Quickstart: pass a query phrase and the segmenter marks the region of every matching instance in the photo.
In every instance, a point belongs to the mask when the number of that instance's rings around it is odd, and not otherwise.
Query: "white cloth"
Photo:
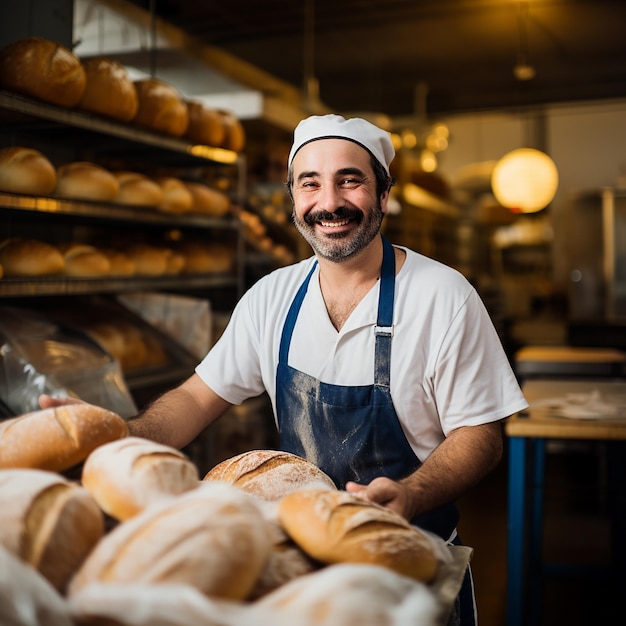
[[[527,406],[492,323],[476,291],[459,272],[404,247],[407,257],[396,279],[396,288],[391,370],[391,393],[396,411],[408,440],[419,459],[423,461],[451,430],[463,425],[476,425],[501,419]],[[235,405],[266,390],[275,410],[275,384],[280,338],[289,305],[315,259],[308,259],[293,266],[281,268],[259,280],[240,300],[222,337],[197,368],[197,373],[212,390]],[[338,333],[331,323],[323,301],[316,269],[295,327],[289,357],[289,365],[328,383],[340,385],[366,385],[374,383],[374,336],[379,290],[378,284],[365,296]]]

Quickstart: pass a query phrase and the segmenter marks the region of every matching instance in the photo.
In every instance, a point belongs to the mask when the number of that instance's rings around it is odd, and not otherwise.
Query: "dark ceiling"
[[[303,87],[306,78],[314,76],[319,83],[319,100],[337,112],[380,112],[396,117],[425,111],[435,114],[626,96],[626,2],[618,0],[358,0],[133,0],[133,4],[149,10],[204,42],[223,49],[297,87]],[[513,75],[516,64],[533,66],[536,75],[531,80],[519,80]]]

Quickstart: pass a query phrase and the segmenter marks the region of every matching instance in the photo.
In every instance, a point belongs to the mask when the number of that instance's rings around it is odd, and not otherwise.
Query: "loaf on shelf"
[[[63,255],[56,246],[39,240],[14,237],[0,241],[0,262],[7,277],[35,277],[59,274],[64,271],[65,263]]]
[[[106,202],[113,200],[119,193],[119,183],[115,175],[105,168],[94,163],[83,161],[77,161],[58,166],[56,175],[57,179],[54,195],[70,199]]]
[[[187,107],[178,90],[170,84],[158,79],[151,78],[136,81],[134,82],[138,98],[138,110],[133,122],[138,126],[163,134],[179,137],[183,135],[187,129],[189,121]]]
[[[226,132],[220,112],[215,109],[208,108],[200,102],[194,101],[186,101],[189,119],[188,126],[185,137],[195,143],[203,144],[214,147],[221,147],[224,143]]]
[[[225,149],[231,150],[237,152],[243,151],[246,141],[245,131],[241,122],[232,112],[224,110],[220,110],[221,117],[225,132],[224,139],[222,145]]]
[[[73,242],[58,245],[59,249],[64,257],[64,274],[68,276],[79,277],[101,277],[110,275],[111,265],[107,256],[103,253],[93,246],[80,243]]]
[[[65,47],[53,41],[38,37],[28,37],[9,44],[0,51],[0,87],[23,94],[64,107],[75,107],[84,93],[86,82],[85,71],[78,57]]]
[[[162,202],[163,196],[163,191],[160,185],[147,176],[138,172],[126,171],[118,171],[114,173],[119,185],[119,192],[113,199],[114,202],[125,205],[136,206],[147,206],[156,207]]]
[[[0,191],[22,194],[37,195],[47,195],[53,192],[57,183],[57,174],[55,168],[46,156],[38,150],[25,147],[14,146],[0,149]]]
[[[116,61],[105,58],[82,59],[86,77],[86,86],[77,108],[123,122],[129,122],[134,119],[138,109],[138,96],[134,85],[125,67]]]
[[[230,211],[231,205],[230,201],[227,195],[210,187],[206,184],[195,182],[186,182],[187,187],[192,196],[192,212],[217,217],[223,217]]]
[[[155,178],[155,182],[160,185],[163,195],[162,199],[157,208],[165,213],[182,214],[190,212],[193,207],[193,196],[183,181],[176,177],[172,176],[161,176]]]

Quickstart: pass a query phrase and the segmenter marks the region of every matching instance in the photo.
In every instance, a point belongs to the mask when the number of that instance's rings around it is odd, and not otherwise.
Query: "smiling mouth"
[[[343,220],[325,221],[319,221],[319,224],[324,227],[333,228],[339,227],[347,225],[350,221],[349,219],[341,219]]]

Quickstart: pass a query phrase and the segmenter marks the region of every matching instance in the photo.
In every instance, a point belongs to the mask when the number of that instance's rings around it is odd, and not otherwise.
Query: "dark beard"
[[[336,262],[351,258],[361,252],[379,233],[384,215],[379,200],[367,217],[361,210],[339,207],[336,212],[332,213],[321,211],[307,214],[302,220],[298,219],[293,210],[292,218],[297,229],[318,256]],[[329,234],[322,237],[318,237],[315,230],[315,225],[321,221],[331,221],[351,218],[359,224],[356,231]]]

